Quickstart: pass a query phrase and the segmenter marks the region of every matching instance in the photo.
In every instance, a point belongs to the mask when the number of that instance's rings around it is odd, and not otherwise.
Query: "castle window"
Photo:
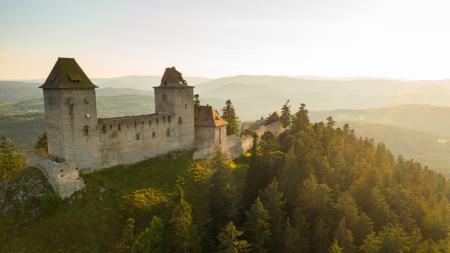
[[[166,119],[164,115],[163,117],[163,122],[164,124]]]
[[[110,125],[110,129],[113,129],[113,127],[114,126]]]
[[[187,109],[187,104],[185,104],[185,109]]]
[[[121,131],[121,124],[118,124],[118,130]]]
[[[171,116],[168,116],[168,121],[170,124],[171,120]]]
[[[81,79],[80,75],[76,74],[69,74],[68,76],[70,81],[72,82],[79,83]]]
[[[86,137],[87,136],[89,135],[89,126],[85,125],[87,126],[84,126],[83,130]]]
[[[103,125],[102,128],[102,132],[105,133],[107,132],[107,129],[105,125]]]
[[[149,127],[150,125],[151,127],[152,121],[147,122],[149,123]]]
[[[152,137],[155,138],[156,134],[153,130],[152,135]]]
[[[170,128],[167,128],[166,131],[166,136],[169,137],[170,137]]]
[[[137,122],[134,122],[135,129],[137,126]]]
[[[140,134],[138,132],[136,135],[136,140],[139,140],[140,138]]]
[[[166,100],[166,94],[163,94],[163,100]]]
[[[157,118],[156,121],[157,124],[159,124],[159,118]]]
[[[178,124],[180,124],[181,126],[182,122],[182,117],[180,117],[182,116],[178,117]]]
[[[167,84],[167,81],[164,81],[164,86],[168,85]]]

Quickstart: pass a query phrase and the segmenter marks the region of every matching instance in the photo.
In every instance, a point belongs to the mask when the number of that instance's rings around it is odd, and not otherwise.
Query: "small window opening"
[[[166,100],[166,94],[163,94],[163,100]]]
[[[150,125],[151,127],[152,121],[147,122],[149,123],[149,127]]]
[[[105,125],[103,125],[102,128],[102,132],[105,133],[107,132],[107,129]]]
[[[182,116],[178,117],[178,124],[180,124],[181,126],[182,122],[182,117],[180,117]]]
[[[163,122],[164,124],[166,119],[164,115],[163,117]]]
[[[137,122],[134,122],[135,129],[137,126]]]
[[[171,120],[171,116],[168,116],[168,121],[170,124]]]
[[[121,131],[121,124],[118,124],[118,130]]]
[[[141,121],[141,125],[144,125],[146,123],[142,122]]]
[[[156,121],[157,124],[159,124],[159,118],[157,118]]]
[[[89,126],[85,125],[87,126],[83,126],[85,127],[83,128],[85,136],[88,136],[89,134]]]
[[[110,125],[110,129],[113,129],[113,127],[114,126]]]
[[[187,109],[187,104],[185,104],[185,109]]]
[[[152,137],[155,138],[156,134],[153,130],[152,135]]]
[[[170,134],[170,128],[167,128],[166,131],[166,136],[169,137],[170,137],[171,132]]]
[[[138,134],[140,133],[136,134],[136,140],[139,140],[140,138],[140,134]]]

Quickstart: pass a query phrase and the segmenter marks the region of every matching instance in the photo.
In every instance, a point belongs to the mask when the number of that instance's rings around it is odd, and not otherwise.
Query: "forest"
[[[228,161],[219,153],[209,162],[193,162],[191,172],[204,197],[203,210],[197,210],[185,199],[183,178],[178,178],[176,191],[172,194],[165,207],[158,211],[152,211],[150,224],[137,237],[133,236],[136,227],[143,226],[133,218],[128,219],[126,234],[130,235],[123,245],[132,251],[134,247],[139,252],[318,252],[449,252],[449,203],[450,185],[446,179],[411,160],[406,160],[400,156],[396,157],[382,144],[378,144],[372,139],[357,138],[347,124],[338,129],[331,117],[325,122],[311,123],[304,103],[292,117],[287,103],[283,108],[282,121],[287,130],[277,138],[268,132],[259,139],[255,135],[253,148],[250,153],[234,162]],[[244,187],[240,187],[232,175],[235,166],[247,167]],[[161,199],[154,191],[143,199]]]
[[[13,252],[19,249],[29,252],[58,252],[58,247],[69,252],[309,252],[313,253],[362,252],[450,252],[449,228],[450,222],[449,202],[450,184],[443,176],[412,160],[407,160],[400,156],[395,157],[386,146],[371,139],[358,137],[348,125],[337,127],[331,116],[324,122],[311,123],[304,103],[292,116],[287,102],[283,107],[281,118],[285,131],[279,137],[266,132],[261,138],[248,131],[242,134],[254,135],[253,149],[234,161],[229,161],[219,152],[210,160],[193,162],[189,154],[177,153],[144,162],[133,167],[120,167],[85,175],[86,189],[65,200],[61,200],[49,193],[44,194],[43,201],[32,200],[22,206],[15,204],[15,210],[9,209],[0,221],[3,228],[0,238],[4,252]],[[12,190],[0,182],[0,188],[5,190],[7,196],[12,196]],[[237,118],[234,112],[225,114],[233,122]],[[0,195],[0,207],[10,200]],[[12,153],[10,142],[7,150],[3,144],[1,151]],[[223,110],[233,109],[230,101]],[[52,232],[43,237],[43,230]]]

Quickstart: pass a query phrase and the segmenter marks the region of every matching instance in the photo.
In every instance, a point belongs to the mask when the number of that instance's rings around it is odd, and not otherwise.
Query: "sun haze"
[[[416,0],[321,0],[309,1],[301,0],[271,1],[265,0],[231,1],[136,1],[63,1],[35,0],[22,4],[18,1],[0,1],[0,79],[21,79],[44,78],[58,57],[74,57],[81,63],[89,76],[104,77],[159,74],[165,66],[181,66],[187,75],[213,77],[242,74],[299,75],[310,75],[330,77],[355,76],[372,76],[390,78],[429,79],[441,79],[450,77],[450,36],[448,32],[450,2],[443,0],[420,1]]]

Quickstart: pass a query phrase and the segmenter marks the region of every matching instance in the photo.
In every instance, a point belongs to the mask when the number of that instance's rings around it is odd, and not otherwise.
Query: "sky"
[[[446,0],[210,0],[126,0],[0,0],[0,80],[8,80],[45,78],[58,57],[74,57],[90,77],[113,77],[129,75],[161,75],[165,67],[175,66],[186,76],[218,77],[242,74],[337,77],[349,77],[358,76],[407,79],[450,79],[450,1]]]

